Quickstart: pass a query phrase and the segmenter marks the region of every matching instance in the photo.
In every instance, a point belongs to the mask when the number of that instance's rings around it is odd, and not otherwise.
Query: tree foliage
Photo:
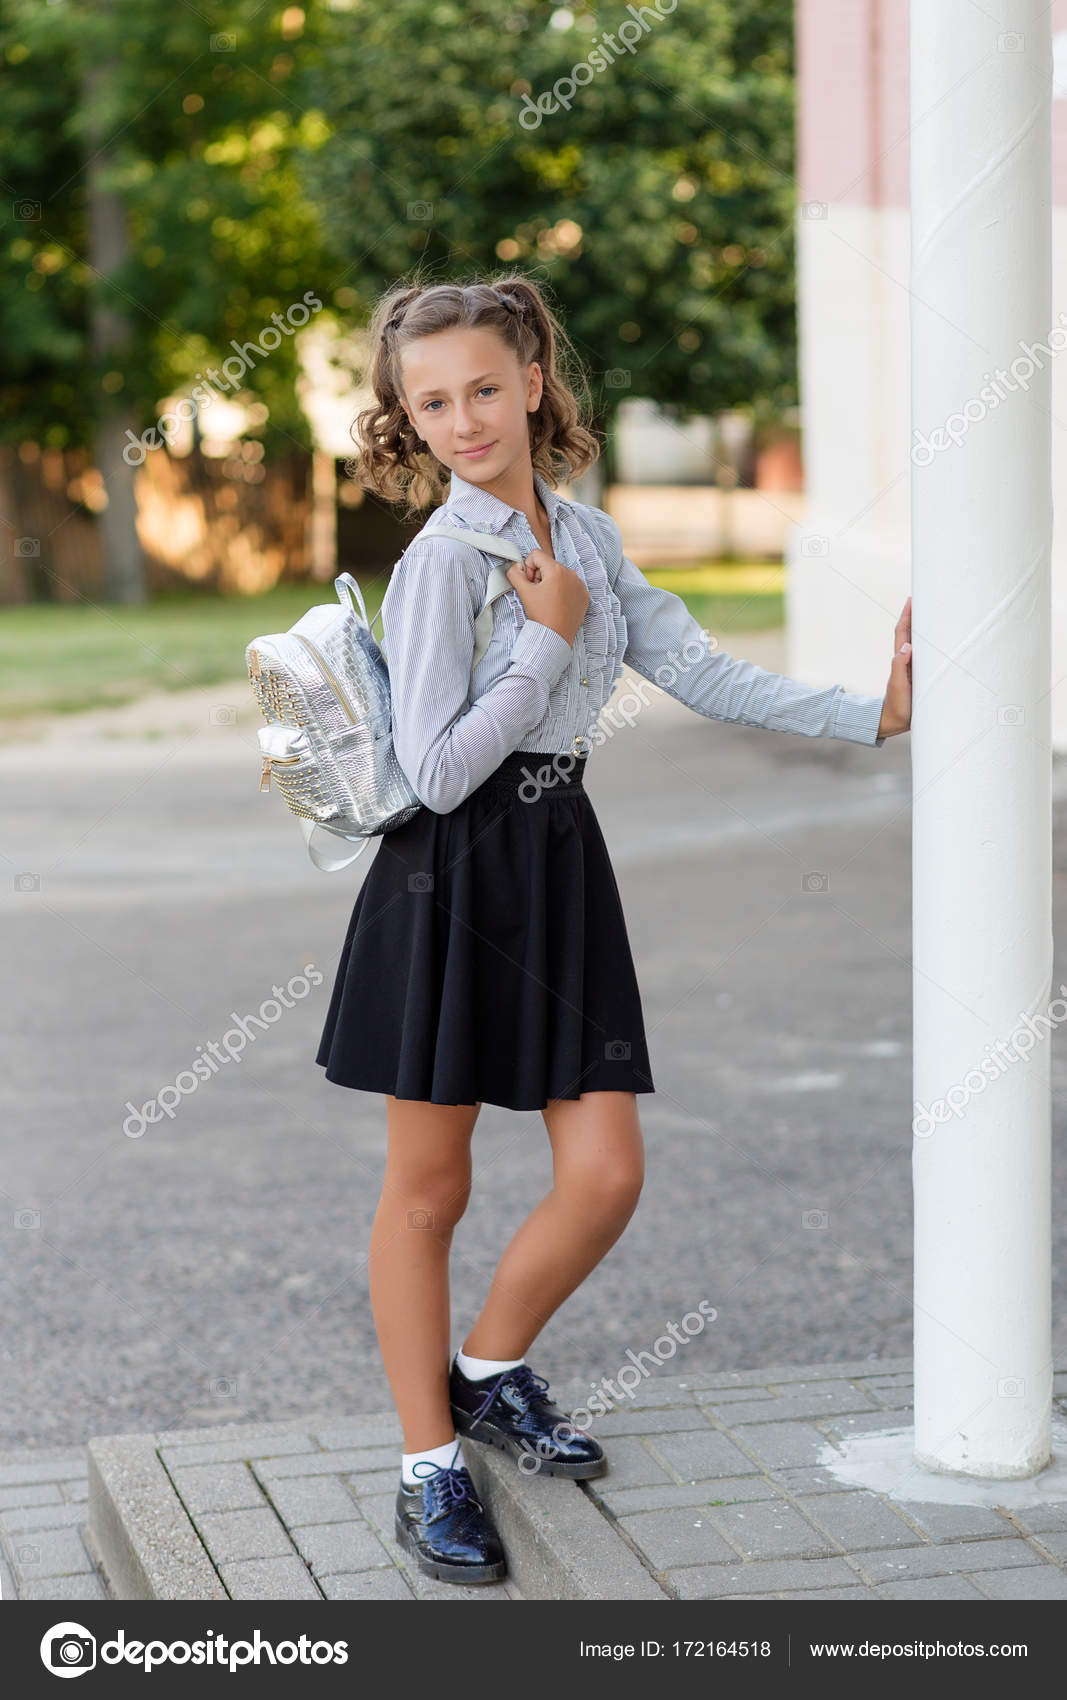
[[[684,415],[750,403],[772,411],[794,402],[792,12],[791,0],[678,0],[672,11],[636,5],[561,8],[534,0],[261,0],[0,0],[0,132],[5,200],[0,205],[0,320],[8,381],[0,397],[0,439],[92,446],[103,409],[119,400],[142,427],[152,423],[161,397],[181,391],[309,291],[356,321],[385,286],[417,265],[424,276],[444,279],[518,265],[549,285],[592,381],[600,420],[626,395],[648,396]],[[295,396],[291,337],[246,377],[270,409],[271,430],[306,443],[307,430]],[[93,269],[88,187],[91,164],[123,212],[121,261],[103,275]],[[123,336],[95,354],[91,311],[105,305],[122,323]]]
[[[307,157],[305,173],[339,262],[366,301],[413,266],[432,280],[517,265],[548,282],[590,374],[602,418],[626,395],[646,395],[685,414],[752,402],[774,411],[794,401],[792,5],[786,0],[702,0],[659,13],[652,7],[561,8],[512,0],[339,0],[329,12],[326,54],[300,81],[308,102],[329,116],[331,141]],[[556,89],[568,104],[546,111]]]
[[[5,345],[7,381],[0,400],[0,436],[10,441],[28,437],[59,447],[92,443],[102,406],[120,396],[145,427],[153,422],[161,396],[190,389],[198,373],[232,353],[231,341],[245,344],[315,284],[321,272],[318,221],[292,163],[297,147],[305,158],[326,135],[321,119],[297,105],[287,92],[301,54],[312,55],[323,6],[300,9],[248,0],[192,6],[160,0],[5,0],[0,7],[0,153],[4,160],[4,204],[0,205],[0,329]],[[273,428],[306,442],[306,428],[295,400],[293,340],[287,334],[280,348],[251,367],[246,384],[269,403]],[[121,262],[104,276],[93,269],[87,181],[89,164],[104,157],[104,185],[114,191],[124,215]],[[121,358],[94,356],[89,309],[94,302],[117,315],[127,333]]]

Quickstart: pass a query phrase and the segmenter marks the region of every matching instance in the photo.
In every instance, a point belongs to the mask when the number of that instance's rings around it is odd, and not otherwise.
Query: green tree
[[[190,6],[152,0],[5,0],[0,10],[0,152],[4,160],[4,203],[0,210],[0,329],[5,347],[7,384],[0,401],[0,439],[90,448],[104,479],[109,504],[101,517],[109,594],[114,600],[142,600],[145,578],[133,520],[132,466],[122,450],[154,424],[162,396],[188,392],[198,378],[257,335],[314,287],[321,272],[318,222],[292,164],[297,148],[304,158],[326,134],[321,119],[302,110],[286,92],[300,53],[315,54],[315,29],[324,12],[244,0]],[[307,426],[294,394],[295,350],[288,330],[276,350],[249,355],[243,385],[270,408],[266,438],[307,440]]]
[[[307,103],[329,115],[331,141],[307,160],[306,175],[341,264],[366,300],[418,263],[421,275],[443,279],[516,264],[550,284],[572,339],[590,372],[598,421],[605,424],[626,395],[648,396],[682,416],[748,404],[772,413],[796,400],[793,285],[793,53],[791,0],[709,0],[663,8],[614,5],[592,9],[503,0],[337,0],[330,13],[327,54],[301,81]]]

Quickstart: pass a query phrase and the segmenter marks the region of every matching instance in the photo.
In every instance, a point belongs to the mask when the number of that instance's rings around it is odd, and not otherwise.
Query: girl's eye
[[[499,386],[489,384],[480,387],[478,394],[495,393]],[[443,402],[435,401],[431,401],[425,404],[425,411],[435,410],[439,405],[444,405]]]

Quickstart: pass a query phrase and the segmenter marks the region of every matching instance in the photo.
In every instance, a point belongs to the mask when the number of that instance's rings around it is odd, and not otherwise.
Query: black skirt
[[[553,1098],[577,1099],[587,1091],[654,1092],[636,975],[614,870],[582,776],[586,758],[515,751],[455,809],[443,815],[425,808],[383,838],[352,909],[316,1059],[334,1084],[439,1104],[493,1104],[517,1110],[540,1110]]]

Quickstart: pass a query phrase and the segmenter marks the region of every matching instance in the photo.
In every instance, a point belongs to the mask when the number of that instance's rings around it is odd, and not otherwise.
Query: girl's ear
[[[541,369],[537,362],[531,362],[528,371],[527,412],[535,412],[539,406],[543,391],[543,377]]]

